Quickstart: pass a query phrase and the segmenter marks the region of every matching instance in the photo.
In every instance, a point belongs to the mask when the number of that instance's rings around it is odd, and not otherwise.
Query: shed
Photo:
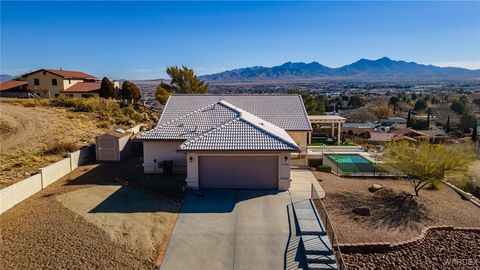
[[[97,137],[96,138],[96,159],[102,161],[117,161],[121,160],[127,156],[131,154],[131,140],[132,132],[128,132],[121,129],[117,129],[116,131],[110,131]]]

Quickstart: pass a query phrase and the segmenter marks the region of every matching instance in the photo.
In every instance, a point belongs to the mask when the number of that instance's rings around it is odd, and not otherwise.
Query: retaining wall
[[[0,214],[4,212],[12,207],[18,203],[31,196],[42,189],[42,174],[37,174],[0,190]]]
[[[44,168],[41,169],[42,183],[42,187],[44,188],[51,184],[70,172],[71,172],[70,158],[65,158]]]
[[[41,169],[39,173],[0,190],[0,214],[6,211],[18,203],[31,196],[48,186],[72,171],[79,166],[89,161],[94,160],[95,150],[94,144],[69,154],[68,157]]]

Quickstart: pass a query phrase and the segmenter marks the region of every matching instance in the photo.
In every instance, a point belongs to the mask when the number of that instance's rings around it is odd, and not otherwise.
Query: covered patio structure
[[[335,138],[335,128],[337,125],[337,144],[340,144],[340,139],[341,129],[342,123],[346,123],[346,118],[336,115],[309,115],[308,117],[311,124],[330,124],[331,126],[331,136]],[[308,143],[311,144],[311,133],[310,131],[308,139]]]

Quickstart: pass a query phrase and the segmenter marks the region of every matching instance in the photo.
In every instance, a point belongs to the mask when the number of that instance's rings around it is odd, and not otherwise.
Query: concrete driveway
[[[285,269],[285,253],[290,234],[289,219],[287,207],[291,202],[289,191],[283,192],[260,190],[205,190],[203,198],[190,193],[186,197],[172,235],[169,244],[161,269],[173,269],[177,270],[188,269],[206,269],[210,270],[219,269]]]

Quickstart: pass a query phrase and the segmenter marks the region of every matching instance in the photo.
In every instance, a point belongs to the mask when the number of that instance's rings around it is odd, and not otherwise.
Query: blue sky
[[[149,79],[165,77],[165,67],[172,65],[186,65],[192,68],[199,74],[215,73],[223,70],[257,65],[272,66],[288,61],[317,61],[327,66],[336,67],[351,63],[361,58],[375,59],[385,56],[395,59],[445,66],[458,66],[480,69],[480,2],[186,2],[7,2],[1,1],[1,55],[0,63],[1,73],[14,75],[40,68],[59,68],[85,71],[100,77],[107,75],[113,79]]]

